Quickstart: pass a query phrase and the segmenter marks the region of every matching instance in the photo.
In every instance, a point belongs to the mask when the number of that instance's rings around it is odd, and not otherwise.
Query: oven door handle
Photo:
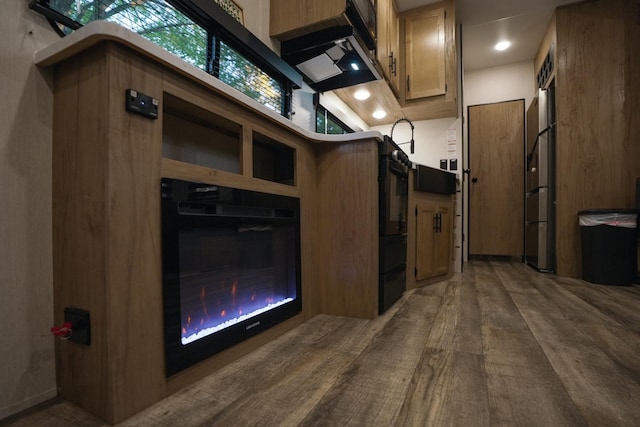
[[[407,178],[408,176],[408,172],[404,169],[400,167],[395,163],[394,162],[390,162],[388,166],[389,170],[396,175],[397,175],[403,178]]]

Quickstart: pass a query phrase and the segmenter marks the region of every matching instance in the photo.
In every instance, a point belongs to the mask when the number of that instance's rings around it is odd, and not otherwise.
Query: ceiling
[[[526,61],[533,59],[551,18],[554,9],[559,6],[576,2],[578,0],[455,0],[457,20],[461,27],[462,59],[464,70],[468,71]],[[440,1],[441,0],[395,0],[399,11],[404,11]],[[497,42],[507,38],[511,43],[511,47],[505,51],[496,51],[493,47]]]

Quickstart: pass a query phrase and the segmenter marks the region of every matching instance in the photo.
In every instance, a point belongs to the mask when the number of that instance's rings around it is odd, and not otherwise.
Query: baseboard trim
[[[21,401],[2,408],[0,408],[0,421],[4,420],[4,419],[18,414],[23,411],[26,411],[38,405],[51,400],[57,397],[57,390],[55,387],[37,395],[28,397],[28,398]]]

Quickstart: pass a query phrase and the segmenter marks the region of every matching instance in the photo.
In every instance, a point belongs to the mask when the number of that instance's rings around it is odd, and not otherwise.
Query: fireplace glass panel
[[[239,221],[208,227],[190,227],[180,232],[179,237],[180,265],[181,343],[185,345],[283,304],[293,301],[296,297],[296,281],[294,243],[294,227],[290,225],[269,225]]]

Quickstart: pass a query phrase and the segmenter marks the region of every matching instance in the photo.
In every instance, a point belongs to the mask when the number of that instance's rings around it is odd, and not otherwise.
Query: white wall
[[[28,0],[3,2],[0,26],[3,30],[3,40],[0,44],[0,92],[2,99],[0,110],[0,364],[0,419],[56,396],[54,345],[54,339],[49,330],[53,321],[51,191],[51,126],[53,103],[49,75],[45,75],[32,64],[33,53],[58,38],[45,19],[40,15],[28,9]]]
[[[535,95],[535,91],[534,68],[533,61],[525,62],[498,67],[472,71],[464,73],[464,111],[465,115],[468,106],[482,104],[493,103],[518,99],[525,99],[525,108],[527,108]]]
[[[453,117],[433,120],[417,121],[413,122],[414,130],[415,151],[412,155],[410,152],[410,144],[404,144],[411,140],[411,127],[407,122],[403,121],[399,122],[393,130],[393,138],[409,156],[412,162],[418,163],[424,165],[439,168],[441,159],[461,158],[461,147],[458,143],[461,136],[461,119]],[[370,128],[373,130],[377,130],[386,135],[391,135],[392,124],[377,126]]]

